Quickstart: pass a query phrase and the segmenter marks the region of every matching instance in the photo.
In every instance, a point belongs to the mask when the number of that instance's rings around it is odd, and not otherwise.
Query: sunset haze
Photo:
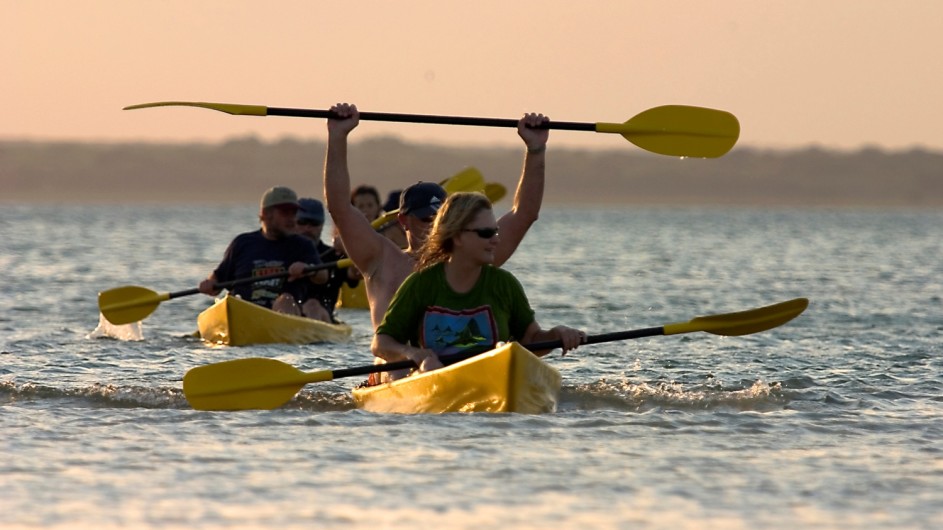
[[[237,117],[189,107],[121,111],[126,105],[165,100],[205,101],[323,109],[338,101],[353,102],[366,111],[513,118],[532,110],[562,121],[621,122],[650,107],[666,104],[698,105],[731,111],[742,123],[740,146],[766,148],[823,148],[943,149],[943,106],[936,100],[943,89],[941,62],[943,3],[919,0],[910,2],[836,1],[603,2],[599,1],[446,2],[409,0],[398,2],[99,1],[0,2],[0,67],[5,107],[0,126],[0,140],[159,141],[218,141],[235,137],[324,139],[324,121],[277,117]],[[519,141],[511,130],[372,122],[360,125],[357,138],[392,134],[415,142],[516,146]],[[611,149],[625,142],[617,136],[554,131],[551,145]]]

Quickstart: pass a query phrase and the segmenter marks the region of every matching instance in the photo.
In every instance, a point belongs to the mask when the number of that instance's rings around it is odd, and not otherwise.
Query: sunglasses
[[[323,223],[314,221],[312,220],[302,219],[300,220],[296,220],[296,224],[300,226],[319,226],[323,225]]]
[[[477,228],[475,229],[463,229],[462,232],[473,232],[477,234],[481,238],[485,239],[489,239],[499,234],[498,228]]]

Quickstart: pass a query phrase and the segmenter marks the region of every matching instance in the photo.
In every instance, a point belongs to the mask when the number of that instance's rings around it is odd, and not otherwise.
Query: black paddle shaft
[[[290,274],[286,271],[255,277],[242,278],[226,282],[218,282],[213,285],[218,289],[227,289],[234,286],[283,277],[286,277]],[[330,262],[307,266],[303,271],[303,275],[308,275],[314,272],[335,267],[338,262]],[[172,299],[201,293],[197,287],[191,289],[168,293],[168,299]]]
[[[375,121],[440,124],[517,128],[518,120],[508,119],[450,116],[371,112],[360,112],[360,120]],[[328,110],[301,109],[291,108],[267,107],[267,115],[287,116],[296,117],[342,119],[338,115]],[[549,121],[545,127],[549,129],[554,129],[584,131],[596,131],[596,123],[566,122],[557,122]]]
[[[592,344],[655,336],[664,335],[664,326],[653,327],[635,330],[622,331],[588,336],[582,344]],[[391,363],[364,366],[352,368],[335,370],[332,373],[334,379],[368,374],[373,373],[415,368],[418,366],[411,360],[404,360]],[[490,350],[494,348],[487,346],[477,346],[453,355],[445,356],[439,359],[446,366],[475,356]],[[554,340],[524,345],[530,351],[550,350],[563,347],[562,341]]]

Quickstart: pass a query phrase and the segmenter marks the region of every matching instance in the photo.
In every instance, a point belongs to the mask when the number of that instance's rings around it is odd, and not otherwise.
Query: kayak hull
[[[532,414],[552,412],[556,409],[562,379],[558,371],[517,343],[511,343],[504,346],[438,370],[417,374],[385,384],[353,389],[353,398],[357,407],[370,412],[411,414],[461,412],[519,413]]]
[[[201,338],[208,342],[233,346],[276,343],[297,344],[304,344],[320,342],[339,342],[347,340],[351,334],[351,327],[346,324],[333,324],[312,319],[279,313],[239,298],[228,295],[198,315],[198,327]]]

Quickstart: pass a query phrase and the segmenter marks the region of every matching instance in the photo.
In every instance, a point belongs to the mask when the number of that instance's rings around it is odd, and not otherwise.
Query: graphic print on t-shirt
[[[454,311],[444,308],[432,306],[426,310],[423,318],[420,338],[423,346],[432,350],[441,356],[459,352],[476,345],[482,345],[493,346],[497,341],[497,329],[490,306],[482,306],[477,308],[460,311]]]
[[[266,280],[252,283],[252,292],[250,300],[264,305],[270,307],[273,300],[278,297],[283,288],[284,278],[273,278]],[[283,261],[279,260],[254,260],[251,277],[261,277],[273,274],[279,274],[285,272],[286,268]]]

